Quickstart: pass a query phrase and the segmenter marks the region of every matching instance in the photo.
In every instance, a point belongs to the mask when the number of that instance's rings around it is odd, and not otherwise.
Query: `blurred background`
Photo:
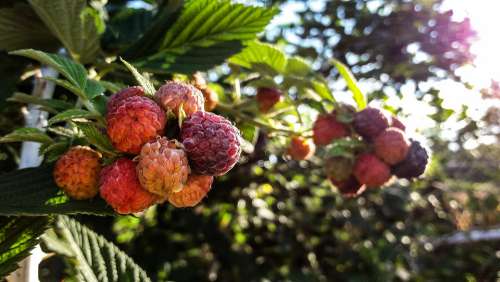
[[[409,130],[419,134],[432,153],[432,161],[424,178],[414,182],[398,181],[382,190],[367,191],[356,199],[344,199],[324,178],[317,162],[297,162],[283,159],[282,145],[276,144],[263,132],[259,136],[254,152],[243,157],[241,163],[228,175],[218,178],[208,198],[194,209],[175,209],[167,205],[160,205],[141,216],[103,217],[79,216],[80,220],[119,245],[157,281],[500,281],[500,82],[500,38],[498,34],[500,1],[426,0],[410,1],[398,0],[306,1],[251,1],[256,5],[278,5],[282,10],[260,39],[279,45],[289,54],[303,56],[313,63],[313,68],[327,77],[337,98],[350,102],[344,84],[328,60],[335,57],[350,67],[373,104],[398,113]],[[22,60],[1,53],[0,78],[0,136],[23,124],[20,105],[4,102],[14,88],[23,69]],[[121,10],[140,13],[154,9],[156,1],[109,0],[107,6],[111,21]],[[0,172],[11,171],[18,166],[17,144],[0,144]],[[229,69],[223,65],[207,75],[214,82],[223,80]],[[104,35],[102,45],[111,44]]]

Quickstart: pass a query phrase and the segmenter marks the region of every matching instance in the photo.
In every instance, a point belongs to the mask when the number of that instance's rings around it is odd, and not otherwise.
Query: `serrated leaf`
[[[156,90],[153,84],[136,69],[136,68],[126,61],[124,59],[120,58],[122,62],[129,70],[133,75],[136,80],[139,84],[139,85],[143,87],[145,94],[152,97],[155,94]]]
[[[87,98],[91,100],[100,95],[103,95],[103,93],[105,90],[105,88],[97,81],[88,79],[84,89],[84,92]]]
[[[99,115],[85,110],[77,109],[73,109],[62,112],[56,115],[50,119],[49,119],[48,123],[49,127],[55,123],[71,120],[79,118],[91,119],[99,117]]]
[[[19,267],[18,263],[29,255],[32,248],[37,245],[39,241],[38,237],[45,231],[49,222],[48,217],[0,217],[0,280],[1,280]]]
[[[24,93],[16,92],[14,95],[7,99],[8,101],[15,102],[30,104],[38,105],[42,106],[47,109],[50,109],[50,112],[56,112],[59,110],[64,110],[72,108],[73,106],[72,104],[61,100],[53,99],[44,99],[31,95],[29,95]]]
[[[285,72],[287,64],[287,59],[285,54],[280,50],[271,44],[263,43],[256,41],[251,41],[247,46],[242,52],[230,58],[228,61],[233,64],[239,65],[248,69],[258,70],[260,65],[262,69],[262,65],[267,66],[275,72],[273,75],[286,73]]]
[[[125,88],[125,85],[113,82],[101,80],[99,81],[98,81],[104,88],[110,92],[115,93],[119,91],[124,88]]]
[[[335,100],[334,96],[333,95],[328,87],[325,83],[314,80],[312,80],[311,83],[313,90],[322,98],[329,101],[334,102]]]
[[[100,50],[100,40],[98,27],[103,24],[97,13],[93,13],[86,5],[87,0],[29,0],[30,4],[45,24],[62,43],[66,48],[74,59],[80,62],[85,63],[91,62],[97,55]]]
[[[0,178],[0,215],[29,216],[36,216],[54,214],[75,214],[79,213],[99,215],[110,215],[114,213],[110,207],[101,199],[97,197],[90,200],[81,201],[73,200],[64,195],[54,182],[52,175],[53,165],[45,165],[41,167],[23,169],[3,174]]]
[[[20,142],[29,141],[43,143],[52,143],[53,141],[47,134],[39,129],[35,128],[19,128],[8,134],[0,138],[0,143],[16,142]]]
[[[55,38],[28,4],[21,3],[19,4],[15,4],[13,7],[0,9],[0,50],[12,51],[13,50],[27,48],[36,48],[44,50],[53,50],[59,46],[55,40]]]
[[[85,123],[77,122],[76,124],[88,141],[91,144],[95,146],[100,150],[107,153],[114,154],[114,149],[108,137],[104,132],[100,130],[92,123]]]
[[[78,281],[101,281],[106,282],[117,281],[137,281],[146,282],[151,281],[144,270],[139,267],[134,261],[116,246],[90,229],[79,223],[77,221],[66,216],[58,216],[54,225],[53,232],[49,232],[42,237],[44,244],[49,251],[55,252],[65,256],[76,271]]]
[[[347,85],[353,96],[353,98],[357,105],[358,109],[359,110],[364,109],[366,107],[367,103],[367,99],[360,89],[357,84],[357,80],[356,79],[351,72],[348,67],[339,61],[335,59],[331,60],[339,72],[340,74],[346,82]]]
[[[287,75],[300,76],[306,76],[312,72],[312,69],[309,63],[302,58],[297,56],[295,56],[287,59],[286,72]]]

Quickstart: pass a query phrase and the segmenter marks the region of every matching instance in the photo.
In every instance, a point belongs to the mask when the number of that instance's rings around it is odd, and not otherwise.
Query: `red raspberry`
[[[191,168],[198,174],[218,176],[224,174],[228,171],[235,165],[239,158],[241,150],[240,145],[240,132],[228,120],[221,116],[208,112],[196,112],[189,118],[184,121],[181,130],[181,139],[190,161]]]
[[[424,173],[427,165],[429,156],[426,150],[418,141],[412,140],[411,145],[405,159],[401,162],[395,165],[392,170],[395,175],[400,178],[412,179],[418,177]]]
[[[181,107],[187,117],[198,111],[203,111],[204,107],[204,101],[203,94],[197,88],[192,85],[181,82],[175,81],[167,81],[155,94],[155,100],[162,106],[165,111],[171,110],[179,118],[179,111]]]
[[[333,140],[348,136],[349,132],[348,128],[343,124],[337,121],[334,114],[325,114],[319,116],[314,123],[313,128],[313,139],[315,144],[319,146],[329,145]]]
[[[325,172],[328,178],[333,182],[339,183],[347,180],[351,177],[354,163],[354,161],[348,158],[342,157],[331,157],[326,160],[324,164]]]
[[[137,96],[144,96],[144,91],[142,87],[138,86],[135,86],[131,87],[125,88],[118,92],[112,95],[109,99],[107,103],[107,111],[108,113],[114,111],[119,105],[122,101],[130,97]]]
[[[178,208],[185,207],[192,207],[196,205],[204,198],[211,188],[213,180],[213,176],[200,175],[196,175],[192,174],[194,175],[190,175],[184,188],[180,191],[169,195],[168,200],[172,205]]]
[[[106,117],[107,121],[107,132],[114,147],[120,151],[127,153],[138,154],[143,144],[153,139],[162,133],[166,123],[165,114],[158,105],[148,98],[139,96],[133,96],[122,101],[115,110],[108,112]]]
[[[258,88],[256,98],[259,108],[260,112],[265,113],[269,112],[270,109],[282,99],[282,93],[277,89],[273,88],[261,87],[263,88]]]
[[[404,124],[398,119],[394,116],[393,115],[391,122],[391,127],[394,127],[399,129],[403,131],[404,132],[406,128]]]
[[[297,160],[305,160],[309,159],[313,154],[314,156],[315,149],[315,145],[307,139],[297,136],[293,136],[291,140],[290,144],[287,150],[287,153],[292,159]]]
[[[391,179],[391,172],[389,167],[382,161],[378,159],[375,155],[366,153],[360,155],[357,159],[354,168],[353,173],[356,178],[361,184],[365,184],[369,187],[374,187],[381,186]]]
[[[407,155],[410,144],[410,142],[404,133],[404,132],[399,129],[390,127],[386,129],[375,138],[374,143],[375,154],[389,165],[393,165],[402,161]]]
[[[165,199],[172,193],[181,190],[188,178],[189,170],[188,160],[186,154],[178,145],[177,141],[169,141],[167,138],[163,137],[147,143],[142,147],[137,168],[138,177],[142,187],[148,191]]]
[[[363,193],[366,189],[365,185],[360,184],[354,176],[350,176],[348,179],[342,182],[338,182],[331,179],[330,178],[331,183],[337,187],[339,191],[344,197],[349,198],[356,197]]]
[[[378,109],[369,107],[357,113],[354,119],[354,127],[357,133],[371,141],[374,138],[389,126],[389,119],[384,112]]]
[[[93,198],[98,192],[98,176],[101,169],[100,159],[102,155],[88,147],[81,146],[77,146],[72,148],[58,159],[54,168],[53,175],[56,184],[70,197],[74,199],[80,200]]]
[[[126,158],[122,158],[107,166],[101,171],[99,183],[101,197],[118,213],[125,214],[140,212],[153,205],[159,200],[158,197],[143,189],[140,184],[136,172],[136,166],[134,162]]]

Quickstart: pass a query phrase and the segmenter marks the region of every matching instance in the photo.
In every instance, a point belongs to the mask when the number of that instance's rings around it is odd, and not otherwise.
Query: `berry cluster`
[[[190,84],[174,81],[168,81],[151,98],[146,96],[141,87],[128,87],[111,96],[107,103],[106,130],[110,140],[115,149],[121,152],[120,157],[105,167],[101,167],[102,157],[100,153],[88,147],[77,146],[72,148],[57,161],[53,174],[56,183],[69,196],[76,199],[89,199],[99,194],[117,213],[124,214],[139,212],[154,204],[167,201],[176,207],[192,207],[199,203],[206,195],[211,188],[213,177],[225,174],[236,164],[240,156],[240,133],[232,123],[223,117],[204,110],[214,106],[214,99],[207,105],[204,97],[210,90],[199,81],[196,87]],[[168,113],[172,114],[182,122],[180,134],[175,130],[170,131],[166,126]],[[166,135],[175,137],[170,139]]]
[[[325,173],[332,184],[336,186],[343,195],[349,197],[357,196],[370,187],[380,187],[387,183],[394,175],[399,178],[412,179],[418,177],[424,173],[428,160],[428,154],[418,141],[412,140],[406,136],[405,127],[396,117],[392,117],[380,109],[369,107],[357,113],[353,107],[346,105],[341,105],[331,113],[319,115],[313,126],[313,134],[312,138],[316,146],[326,146],[327,156],[324,161]],[[302,160],[314,153],[314,146],[301,137],[292,137],[290,145],[287,152],[293,159]],[[342,139],[358,142],[359,146],[342,150],[341,155],[333,149],[334,153],[330,154],[328,149],[334,141]]]

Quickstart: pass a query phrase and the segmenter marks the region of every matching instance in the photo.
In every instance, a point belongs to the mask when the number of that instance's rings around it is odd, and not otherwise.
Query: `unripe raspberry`
[[[170,110],[179,118],[179,110],[182,108],[187,117],[198,111],[203,111],[204,107],[204,101],[203,94],[197,88],[192,85],[181,82],[175,81],[168,81],[162,86],[158,90],[155,94],[155,99],[162,107],[166,111]]]
[[[109,112],[106,117],[107,123],[107,132],[114,147],[122,152],[136,154],[140,152],[142,145],[151,140],[162,133],[166,123],[165,113],[161,109],[155,102],[145,97],[133,96],[122,101],[113,111]]]
[[[137,177],[136,170],[136,166],[134,162],[126,158],[122,158],[107,166],[101,171],[99,183],[101,197],[118,213],[125,214],[140,212],[153,205],[159,200],[158,197],[142,188]]]
[[[297,136],[295,136],[291,138],[290,144],[287,150],[287,153],[292,159],[297,160],[305,160],[309,159],[312,155],[314,155],[315,150],[315,146],[310,140]]]
[[[391,172],[389,167],[382,161],[378,159],[375,155],[366,153],[360,155],[357,159],[354,168],[353,173],[356,178],[361,184],[365,184],[369,187],[374,187],[381,186],[391,179]]]
[[[193,174],[189,176],[186,184],[182,190],[178,192],[170,194],[168,198],[169,203],[178,208],[185,207],[192,207],[196,205],[204,198],[211,188],[213,180],[213,176],[201,175],[195,175]]]
[[[368,107],[361,111],[356,114],[354,121],[354,127],[357,133],[371,141],[374,138],[389,126],[389,119],[384,112],[378,109]]]
[[[236,164],[239,159],[241,151],[240,144],[240,135],[239,130],[223,117],[209,112],[196,112],[189,118],[184,121],[181,130],[181,139],[187,153],[192,170],[199,174],[216,176],[225,174]]]
[[[342,182],[338,182],[331,179],[330,180],[332,184],[336,186],[339,191],[344,197],[349,198],[355,197],[360,195],[361,194],[366,190],[366,186],[359,183],[355,177],[351,175],[348,179]]]
[[[399,129],[390,127],[386,129],[375,138],[374,143],[375,154],[381,159],[389,165],[393,165],[400,162],[405,159],[408,152],[410,146],[410,142],[404,133],[404,132]]]
[[[142,87],[138,86],[135,86],[131,87],[125,88],[114,94],[110,97],[107,103],[107,111],[108,113],[114,111],[119,105],[122,101],[130,97],[137,96],[144,96],[144,91]]]
[[[269,112],[270,109],[282,99],[282,94],[279,90],[274,88],[262,87],[263,88],[258,88],[256,98],[260,112],[265,113]]]
[[[318,116],[314,123],[313,128],[313,138],[315,145],[322,146],[330,144],[333,140],[348,136],[349,132],[348,128],[343,124],[337,121],[334,114],[326,114]]]
[[[177,141],[169,141],[167,138],[163,137],[147,143],[142,147],[137,168],[137,172],[139,180],[143,188],[150,192],[159,196],[163,199],[167,198],[170,193],[180,191],[188,179],[189,169],[188,160],[185,152],[178,145]]]
[[[324,164],[325,172],[328,178],[333,182],[339,183],[347,180],[351,177],[354,164],[354,161],[348,158],[342,157],[330,157],[325,160]]]
[[[411,145],[405,159],[401,162],[395,165],[392,170],[395,175],[400,178],[412,179],[418,177],[424,173],[428,162],[428,155],[426,150],[418,141],[412,140]]]
[[[394,116],[393,116],[391,120],[391,127],[394,127],[399,129],[403,131],[404,132],[406,128],[404,124],[398,119]]]
[[[74,199],[80,200],[93,198],[98,192],[98,178],[101,167],[100,161],[101,155],[97,152],[88,147],[81,146],[77,146],[72,148],[58,159],[53,172],[53,176],[56,184],[70,197]]]
[[[205,101],[204,106],[205,111],[211,111],[216,108],[217,104],[219,103],[219,99],[217,94],[212,88],[208,87],[202,90],[202,91],[204,98]]]

